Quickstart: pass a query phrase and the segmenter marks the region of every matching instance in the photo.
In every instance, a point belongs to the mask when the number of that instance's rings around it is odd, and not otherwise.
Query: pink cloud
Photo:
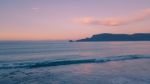
[[[40,8],[34,7],[30,9],[34,10],[32,11],[39,12]]]
[[[129,16],[122,17],[120,18],[116,17],[112,17],[100,19],[96,19],[92,17],[88,17],[78,18],[74,20],[76,22],[81,24],[92,25],[98,25],[113,26],[117,26],[124,25],[137,22],[142,21],[148,19],[150,19],[150,8],[148,9],[146,9],[138,11],[133,14],[132,14]]]

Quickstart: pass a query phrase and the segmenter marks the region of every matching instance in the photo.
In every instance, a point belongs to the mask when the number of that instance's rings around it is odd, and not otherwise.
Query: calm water
[[[47,41],[35,42],[0,42],[0,84],[150,84],[150,42],[70,42],[49,42]]]

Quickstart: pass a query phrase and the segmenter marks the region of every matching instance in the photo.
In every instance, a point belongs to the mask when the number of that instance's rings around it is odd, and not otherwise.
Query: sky
[[[150,33],[150,0],[0,0],[0,40],[68,40],[70,39],[74,40],[82,38],[89,37],[94,34],[107,33],[123,33],[127,34],[138,33]]]

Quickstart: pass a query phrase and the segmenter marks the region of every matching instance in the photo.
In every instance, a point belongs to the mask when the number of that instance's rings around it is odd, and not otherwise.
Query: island
[[[91,36],[93,37],[81,39],[73,41],[73,40],[68,41],[70,42],[84,42],[99,41],[150,41],[150,33],[142,33],[128,34],[117,34],[105,33],[101,33],[103,34],[98,34]]]

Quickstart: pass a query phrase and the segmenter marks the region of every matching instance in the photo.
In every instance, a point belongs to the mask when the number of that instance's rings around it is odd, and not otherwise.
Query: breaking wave
[[[4,69],[19,68],[33,68],[46,67],[55,66],[66,65],[77,64],[92,63],[104,63],[114,61],[123,61],[128,60],[143,59],[150,59],[150,55],[125,55],[123,56],[119,56],[103,57],[99,58],[87,59],[80,59],[70,60],[72,59],[64,60],[50,61],[30,62],[24,62],[8,63],[1,63],[0,65],[0,69]]]

